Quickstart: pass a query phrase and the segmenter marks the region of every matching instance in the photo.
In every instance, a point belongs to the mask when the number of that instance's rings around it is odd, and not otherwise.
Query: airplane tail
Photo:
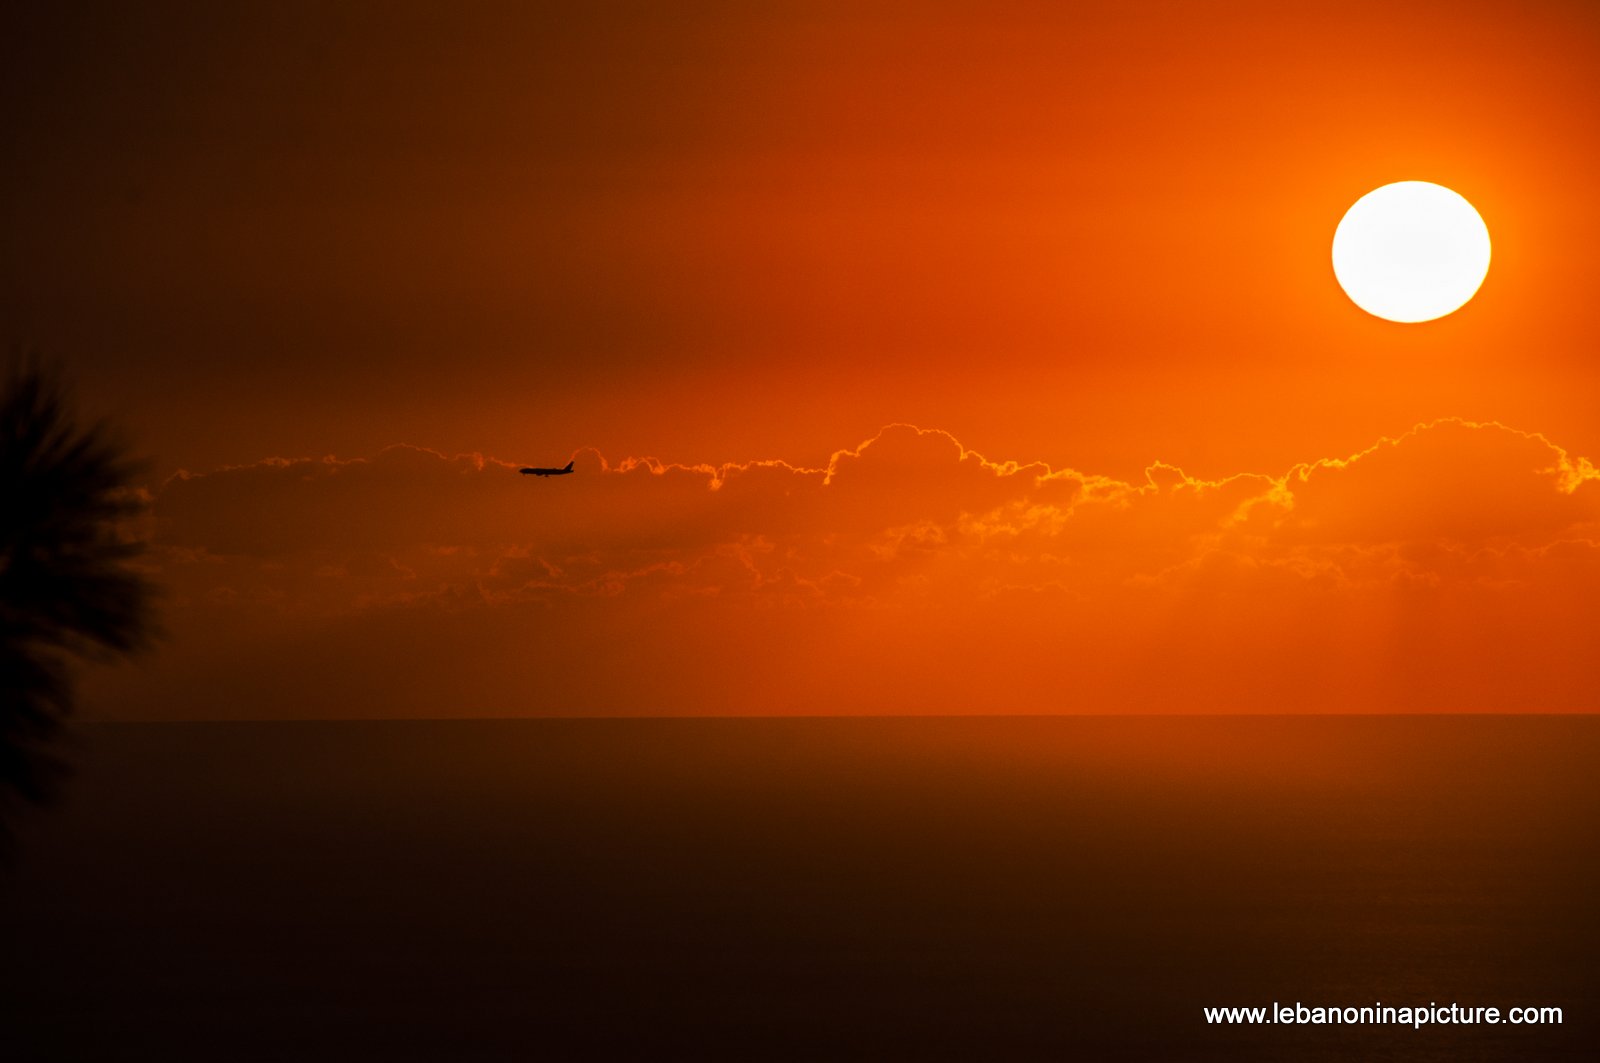
[[[571,472],[574,470],[575,460],[572,460],[566,465],[563,470],[565,472]]]

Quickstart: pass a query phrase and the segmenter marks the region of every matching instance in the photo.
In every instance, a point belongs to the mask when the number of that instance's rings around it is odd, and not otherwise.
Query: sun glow
[[[1485,279],[1490,259],[1489,232],[1475,208],[1455,191],[1430,182],[1408,181],[1385,185],[1361,197],[1344,216],[1335,232],[1332,248],[1333,267],[1340,286],[1359,307],[1374,315],[1394,322],[1413,323],[1435,319],[1454,312],[1471,299]]]

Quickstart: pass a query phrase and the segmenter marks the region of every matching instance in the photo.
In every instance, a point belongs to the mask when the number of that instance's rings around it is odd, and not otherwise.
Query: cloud
[[[1415,428],[1398,439],[1387,439],[1348,459],[1321,461],[1295,468],[1285,479],[1286,492],[1294,502],[1282,529],[1285,536],[1308,542],[1474,542],[1527,535],[1544,536],[1595,517],[1595,472],[1585,461],[1576,461],[1541,436],[1490,424],[1446,420]]]
[[[423,689],[472,694],[465,711],[835,711],[1174,709],[1593,707],[1576,633],[1591,626],[1600,583],[1600,474],[1536,433],[1448,419],[1421,425],[1345,457],[1318,459],[1282,472],[1203,480],[1158,462],[1132,483],[1035,462],[991,461],[945,432],[893,424],[814,469],[771,460],[698,466],[576,452],[577,476],[536,482],[497,459],[395,445],[368,459],[282,459],[177,476],[152,488],[150,561],[167,587],[177,643],[164,667],[169,698],[182,671],[253,677],[254,691],[302,686],[296,705],[324,704],[309,691],[355,690],[403,715]],[[383,678],[425,667],[449,679],[406,687]],[[529,645],[565,663],[557,671],[527,666]]]

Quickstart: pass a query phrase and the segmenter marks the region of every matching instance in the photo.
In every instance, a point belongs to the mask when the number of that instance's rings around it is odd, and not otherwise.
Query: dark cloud
[[[449,687],[472,702],[462,711],[825,711],[958,710],[984,703],[1030,710],[1291,707],[1473,708],[1514,690],[1546,707],[1568,707],[1587,696],[1572,632],[1589,627],[1600,586],[1600,475],[1541,437],[1495,425],[1446,421],[1420,426],[1349,457],[1207,482],[1155,463],[1137,483],[982,457],[946,433],[895,424],[815,470],[771,461],[696,467],[578,452],[576,476],[534,481],[502,461],[395,446],[367,460],[281,460],[176,476],[153,491],[153,563],[167,587],[177,641],[165,674],[250,678],[253,697],[302,683],[301,710],[332,713],[352,691],[408,715]],[[448,677],[396,686],[417,669]]]

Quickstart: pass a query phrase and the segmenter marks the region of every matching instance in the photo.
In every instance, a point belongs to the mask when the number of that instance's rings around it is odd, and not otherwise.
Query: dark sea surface
[[[1593,1060],[1600,1049],[1600,717],[1311,717],[643,719],[360,723],[98,725],[84,728],[78,773],[64,807],[22,821],[22,860],[0,888],[0,1060],[37,1060]],[[1204,1006],[1292,1005],[1559,1005],[1561,1026],[1208,1026]]]

